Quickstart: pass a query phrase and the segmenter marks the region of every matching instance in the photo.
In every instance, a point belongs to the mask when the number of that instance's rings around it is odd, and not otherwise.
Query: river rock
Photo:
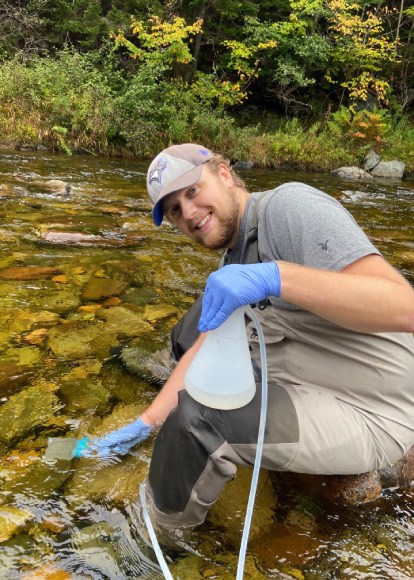
[[[234,580],[238,564],[238,557],[237,553],[231,552],[224,552],[207,559],[193,554],[187,554],[183,557],[176,560],[170,566],[173,577],[182,580],[203,580],[207,579]],[[243,578],[250,580],[264,580],[269,577],[262,574],[258,569],[255,557],[251,554],[247,554],[245,560]],[[294,578],[300,580],[299,576],[290,575],[288,576],[280,576],[280,578]]]
[[[149,267],[145,267],[139,259],[132,260],[107,261],[103,266],[104,270],[107,277],[125,281],[133,287],[142,289],[144,293],[149,292],[154,296],[154,284],[153,275]],[[129,289],[126,294],[131,291]]]
[[[381,160],[381,159],[380,155],[373,150],[370,150],[367,154],[365,158],[364,165],[364,170],[366,171],[370,171],[376,167]]]
[[[55,356],[69,359],[96,358],[100,360],[104,359],[109,355],[110,347],[116,344],[116,330],[106,327],[103,323],[89,322],[73,322],[65,324],[61,324],[52,328],[49,333],[48,338],[48,346]]]
[[[374,471],[369,473],[354,475],[323,475],[303,474],[287,472],[275,472],[274,476],[280,486],[287,489],[294,489],[301,493],[305,493],[311,497],[321,498],[326,501],[335,504],[355,506],[375,500],[381,494],[382,488],[378,471]]]
[[[120,570],[120,563],[125,559],[125,554],[118,553],[119,547],[116,540],[119,534],[119,530],[117,525],[112,525],[106,521],[101,521],[81,528],[75,531],[72,540],[74,547],[74,553],[82,563],[82,569],[86,571],[86,578],[122,579],[127,578]],[[93,570],[93,576],[87,573],[88,570]]]
[[[129,287],[128,283],[124,281],[114,279],[102,278],[91,278],[87,283],[85,288],[82,293],[82,299],[85,300],[97,301],[121,294]]]
[[[242,170],[251,170],[254,166],[254,162],[246,160],[239,160],[234,163],[232,167],[237,170],[237,169]]]
[[[60,392],[65,402],[65,412],[71,416],[78,416],[89,412],[93,412],[100,416],[104,415],[109,411],[112,397],[111,393],[102,385],[101,381],[93,381],[90,379],[78,379],[75,381],[66,381],[61,387]]]
[[[63,314],[78,308],[80,304],[80,295],[79,297],[80,290],[76,287],[70,286],[53,285],[53,288],[46,288],[41,292],[36,294],[33,298],[33,303],[40,309],[49,311],[56,314]]]
[[[55,394],[34,386],[28,388],[13,396],[0,408],[0,446],[7,447],[39,432],[48,420],[50,420],[61,407],[61,404]]]
[[[99,317],[105,319],[107,329],[120,336],[127,338],[137,337],[144,333],[149,333],[153,328],[143,318],[142,314],[133,310],[134,307],[116,306],[108,309],[103,309],[98,312]]]
[[[61,319],[57,313],[48,311],[39,311],[33,312],[26,310],[19,310],[21,311],[14,312],[12,317],[8,322],[9,328],[15,332],[19,333],[45,327],[46,328],[53,326]]]
[[[42,358],[42,352],[36,347],[28,346],[20,347],[22,346],[17,346],[6,350],[3,354],[3,360],[13,363],[19,366],[34,366],[41,362]]]
[[[325,476],[325,490],[324,494],[326,498],[335,503],[354,506],[369,502],[378,498],[382,491],[381,481],[377,471],[356,475]]]
[[[8,280],[34,280],[47,279],[59,274],[62,274],[62,270],[58,268],[46,266],[16,266],[0,270],[0,278]]]
[[[11,506],[0,506],[0,543],[5,542],[21,531],[28,523],[34,520],[35,516],[30,512],[26,510]]]
[[[34,505],[34,498],[38,501],[49,501],[56,491],[60,489],[66,480],[72,475],[71,464],[71,460],[59,460],[46,462],[38,460],[27,468],[19,477],[3,483],[0,494],[6,498],[11,495],[21,498],[20,502],[24,505],[25,496],[29,493],[28,505]]]
[[[145,237],[141,235],[127,234],[123,234],[119,233],[109,236],[90,234],[84,232],[62,231],[47,231],[39,234],[38,242],[54,245],[73,246],[91,247],[89,246],[104,247],[132,247],[141,244]]]
[[[21,576],[21,580],[76,580],[74,575],[72,573],[62,569],[55,564],[44,564],[46,565],[36,566],[30,571],[25,573]]]
[[[148,462],[132,454],[122,458],[122,470],[119,465],[120,458],[105,461],[88,458],[83,459],[78,462],[76,471],[63,492],[69,503],[74,502],[75,509],[82,502],[95,502],[123,506],[137,499],[140,485],[148,475]],[[99,460],[99,469],[97,462]]]
[[[172,357],[168,348],[157,351],[154,353],[148,353],[145,349],[137,347],[127,347],[120,349],[120,353],[115,353],[127,371],[150,383],[158,386],[162,386],[170,376],[176,364]]]
[[[391,178],[398,179],[402,179],[404,175],[405,168],[405,164],[400,161],[392,160],[394,161],[381,161],[372,169],[371,174],[376,177]]]
[[[155,301],[159,299],[159,295],[155,289],[151,287],[145,287],[142,286],[138,287],[128,288],[121,296],[122,302],[144,307],[150,303]],[[135,285],[135,280],[133,282]]]
[[[240,467],[237,472],[235,479],[227,483],[224,489],[208,514],[208,520],[216,526],[223,527],[226,533],[226,538],[231,541],[234,546],[239,546],[245,518],[252,475],[252,469]],[[270,475],[268,471],[261,470],[255,500],[255,504],[249,537],[252,541],[260,535],[267,533],[272,524],[277,500]]]
[[[46,181],[41,184],[42,188],[47,191],[60,194],[66,197],[70,196],[73,190],[72,185],[62,180],[56,179],[52,179]]]
[[[157,324],[162,321],[178,314],[177,308],[171,305],[167,304],[150,304],[145,307],[144,312],[144,318],[152,324]]]
[[[0,397],[4,397],[16,392],[19,388],[30,384],[34,378],[35,374],[31,368],[27,366],[20,366],[13,363],[0,363]]]
[[[409,451],[405,456],[390,467],[381,469],[379,471],[379,475],[381,482],[383,488],[398,487],[406,488],[411,486],[414,481],[414,447]]]
[[[148,471],[148,465],[147,458],[141,459],[141,455],[145,452],[145,442],[122,458],[122,470],[119,465],[120,458],[106,461],[101,459],[89,458],[80,459],[72,479],[68,482],[64,492],[69,501],[73,501],[78,506],[80,500],[103,501],[124,505],[137,499],[139,492],[140,483],[146,478]],[[112,414],[105,417],[100,425],[91,430],[88,436],[93,437],[103,436],[136,420],[145,408],[145,405],[137,404],[117,407]]]
[[[358,180],[356,179],[367,180],[372,179],[372,175],[366,171],[356,166],[347,166],[349,167],[344,166],[339,168],[332,171],[332,175],[343,178],[348,179],[353,179]]]

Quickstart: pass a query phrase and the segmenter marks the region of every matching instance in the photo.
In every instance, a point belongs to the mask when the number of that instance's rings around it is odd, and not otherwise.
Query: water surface
[[[0,520],[6,531],[0,542],[0,578],[71,578],[116,579],[161,577],[153,553],[140,538],[136,509],[139,483],[146,475],[151,454],[151,440],[118,463],[107,464],[95,460],[59,461],[51,465],[42,461],[48,437],[103,433],[132,419],[157,394],[157,386],[141,369],[125,368],[116,356],[123,347],[144,356],[167,347],[171,328],[203,288],[207,274],[219,264],[219,253],[199,248],[168,225],[155,229],[145,189],[147,162],[89,157],[3,151],[0,156],[0,277]],[[356,508],[344,508],[325,503],[305,489],[281,488],[265,476],[257,504],[245,577],[266,578],[413,578],[414,497],[411,490],[387,489],[377,500]],[[267,190],[287,181],[304,181],[331,194],[346,206],[388,260],[414,284],[414,181],[346,181],[327,175],[254,170],[241,173],[250,191]],[[238,479],[191,541],[184,557],[174,557],[170,563],[176,578],[233,578],[251,473],[241,469]],[[65,189],[48,181],[61,180],[71,187]]]

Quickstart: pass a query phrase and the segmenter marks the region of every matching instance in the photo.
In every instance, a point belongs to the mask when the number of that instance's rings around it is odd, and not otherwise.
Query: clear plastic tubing
[[[267,410],[268,389],[267,374],[267,366],[266,349],[264,337],[260,322],[250,307],[245,312],[255,325],[258,335],[260,348],[261,364],[262,393],[260,417],[256,452],[251,484],[246,513],[240,549],[239,556],[236,580],[242,580],[243,578],[248,539],[252,520],[253,510],[259,475],[263,449],[265,430]]]
[[[173,577],[169,570],[168,566],[165,559],[157,539],[149,514],[147,507],[146,500],[145,482],[142,482],[140,486],[140,496],[144,519],[152,544],[155,553],[159,564],[166,580],[173,580]]]
[[[267,409],[267,366],[266,351],[264,337],[260,322],[250,307],[245,310],[246,315],[250,318],[255,325],[257,330],[260,348],[262,383],[262,393],[260,419],[259,423],[256,453],[249,496],[248,501],[239,554],[236,580],[242,580],[243,578],[248,539],[250,531],[254,505],[258,482],[262,456],[264,440]],[[164,576],[168,580],[174,580],[170,572],[159,544],[148,512],[146,503],[145,482],[140,484],[140,496],[143,512],[144,520],[148,530],[155,554]]]

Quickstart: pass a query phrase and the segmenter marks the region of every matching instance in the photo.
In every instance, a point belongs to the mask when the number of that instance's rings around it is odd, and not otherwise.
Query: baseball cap
[[[174,145],[167,148],[157,155],[148,168],[146,184],[148,193],[154,203],[153,212],[153,220],[156,226],[161,225],[163,218],[162,200],[169,194],[192,185],[200,179],[202,171],[202,165],[208,161],[213,157],[213,153],[209,150],[201,145],[190,143],[183,143],[185,144]]]

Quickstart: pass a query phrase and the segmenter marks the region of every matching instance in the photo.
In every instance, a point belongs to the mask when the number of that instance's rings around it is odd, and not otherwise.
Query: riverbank
[[[303,128],[296,128],[295,133],[289,130],[285,132],[280,130],[272,134],[259,134],[246,139],[243,148],[235,147],[225,142],[221,145],[215,143],[211,144],[209,139],[196,139],[184,138],[181,142],[197,141],[222,153],[241,169],[260,168],[268,168],[280,170],[294,170],[306,172],[330,173],[341,167],[347,166],[363,168],[368,148],[358,148],[342,143],[335,143],[331,136],[326,131],[316,134],[312,129],[306,132]],[[68,155],[85,154],[93,156],[103,154],[79,147],[74,149],[68,143],[64,149],[53,143],[8,141],[2,140],[0,144],[0,151],[5,150],[28,151],[63,152]],[[402,161],[405,165],[404,178],[414,178],[414,155],[411,151],[412,145],[399,139],[395,143],[383,148],[380,156],[383,161]],[[139,155],[128,149],[109,148],[103,155],[110,158],[136,159],[141,161],[152,158],[152,154],[144,156]],[[170,145],[171,141],[162,145],[162,147]],[[241,132],[241,138],[243,138],[243,129]],[[159,151],[154,149],[154,155]]]
[[[132,75],[122,75],[109,58],[99,68],[84,55],[63,50],[53,59],[34,58],[29,66],[17,58],[0,64],[0,133],[2,142],[10,148],[53,151],[138,159],[150,159],[171,143],[198,142],[223,154],[234,162],[239,160],[250,161],[257,167],[306,171],[329,172],[342,166],[362,166],[367,150],[374,149],[384,161],[399,160],[405,164],[407,175],[414,173],[414,124],[410,117],[376,108],[353,111],[343,106],[333,111],[318,112],[315,107],[313,115],[288,117],[268,109],[249,106],[221,106],[212,98],[195,93],[181,80],[165,80],[159,71],[143,66]]]

